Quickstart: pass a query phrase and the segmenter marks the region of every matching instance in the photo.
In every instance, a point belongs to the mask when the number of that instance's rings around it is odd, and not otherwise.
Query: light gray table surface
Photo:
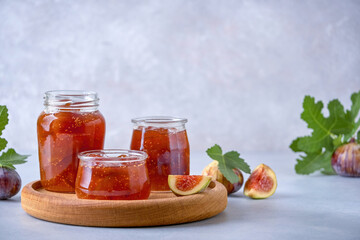
[[[278,188],[273,196],[264,200],[254,200],[244,197],[241,191],[229,197],[227,207],[224,212],[212,218],[198,222],[168,226],[139,228],[103,228],[72,226],[48,222],[34,218],[25,213],[21,207],[20,193],[10,200],[0,201],[0,239],[122,239],[252,239],[360,239],[360,178],[347,178],[336,176],[323,176],[319,174],[308,176],[296,175],[294,171],[295,155],[289,152],[285,153],[253,153],[241,154],[253,168],[262,163],[268,164],[276,173],[278,180]],[[36,152],[29,159],[28,163],[17,167],[22,179],[23,185],[39,178],[39,173]],[[191,174],[200,174],[204,166],[210,161],[204,152],[191,152]]]

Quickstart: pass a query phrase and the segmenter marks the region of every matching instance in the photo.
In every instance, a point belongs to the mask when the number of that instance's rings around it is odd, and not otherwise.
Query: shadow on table
[[[12,204],[17,203],[17,204],[21,202],[21,200],[20,195],[7,199],[4,200],[0,200],[1,201]]]

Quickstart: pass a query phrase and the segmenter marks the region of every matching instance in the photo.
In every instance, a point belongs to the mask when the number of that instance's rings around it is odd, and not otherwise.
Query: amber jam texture
[[[78,198],[87,199],[110,200],[130,200],[147,199],[150,194],[150,183],[146,166],[146,160],[147,156],[145,152],[124,150],[108,150],[96,151],[97,150],[80,153],[79,157],[80,160],[76,182],[76,186],[75,191]]]
[[[50,91],[45,94],[45,109],[40,115],[37,122],[38,143],[41,183],[46,190],[58,192],[74,192],[78,161],[77,154],[82,151],[97,149],[102,149],[104,144],[105,130],[105,121],[103,116],[97,109],[98,99],[96,93],[91,92],[69,91]]]
[[[131,144],[131,149],[136,150],[145,151],[148,155],[147,164],[151,185],[151,191],[166,191],[170,190],[168,184],[168,175],[188,175],[190,170],[189,153],[189,144],[187,134],[185,128],[186,119],[182,119],[169,117],[149,117],[145,118],[137,118],[132,120],[134,126]]]

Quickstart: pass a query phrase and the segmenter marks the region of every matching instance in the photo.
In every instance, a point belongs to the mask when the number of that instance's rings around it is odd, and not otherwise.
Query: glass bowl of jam
[[[150,183],[146,164],[146,160],[148,156],[145,152],[139,151],[115,149],[107,149],[103,150],[95,150],[82,152],[78,155],[79,163],[75,187],[75,191],[78,198],[83,199],[112,200],[134,200],[147,199],[150,194]]]

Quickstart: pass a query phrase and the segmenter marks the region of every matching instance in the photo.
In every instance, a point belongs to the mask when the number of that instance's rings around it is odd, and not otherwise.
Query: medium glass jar
[[[168,183],[168,175],[188,175],[190,168],[190,155],[189,144],[185,124],[188,119],[169,117],[145,117],[132,119],[134,126],[130,149],[144,151],[148,154],[147,164],[151,185],[151,191],[166,191],[170,190]]]
[[[96,150],[83,152],[79,154],[79,164],[75,190],[78,198],[87,199],[110,200],[132,200],[147,199],[150,194],[150,183],[146,166],[147,153],[146,152],[126,150],[118,150]]]
[[[37,124],[38,144],[39,157],[41,181],[42,185],[46,190],[58,192],[74,192],[78,161],[77,154],[83,151],[103,148],[105,135],[105,119],[98,109],[99,99],[96,92],[63,90],[65,91],[49,91],[45,93],[44,100],[44,104],[45,108],[38,118]]]

